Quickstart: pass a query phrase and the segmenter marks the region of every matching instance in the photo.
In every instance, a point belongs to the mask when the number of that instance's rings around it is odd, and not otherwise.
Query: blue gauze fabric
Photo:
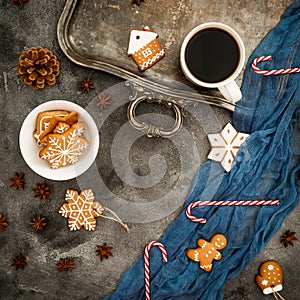
[[[254,58],[263,55],[273,55],[273,61],[260,63],[259,68],[270,69],[288,67],[300,67],[300,1],[295,1],[285,12],[277,26],[270,32],[257,48],[247,63],[242,86],[243,99],[237,104],[234,115],[234,127],[240,132],[251,133],[240,149],[235,159],[233,167],[229,173],[225,173],[219,163],[208,161],[201,166],[195,176],[190,193],[186,201],[182,212],[168,228],[160,241],[164,244],[168,253],[168,263],[162,263],[161,253],[157,247],[153,247],[150,254],[151,284],[151,298],[157,300],[163,299],[206,300],[223,299],[225,281],[237,276],[257,255],[280,227],[284,219],[298,204],[300,191],[299,185],[300,125],[300,74],[269,76],[262,76],[252,71],[251,63]],[[196,247],[196,239],[203,238],[209,241],[215,233],[223,233],[228,239],[227,247],[221,251],[223,258],[219,261],[214,261],[212,270],[209,274],[200,269],[198,263],[187,258],[185,254],[187,249]],[[143,258],[142,255],[122,277],[117,288],[106,300],[145,299],[144,288]],[[282,203],[278,206],[250,207],[203,207],[194,209],[192,214],[207,218],[207,224],[199,224],[189,221],[185,215],[185,209],[190,203],[201,199],[210,200],[259,199],[279,199]]]

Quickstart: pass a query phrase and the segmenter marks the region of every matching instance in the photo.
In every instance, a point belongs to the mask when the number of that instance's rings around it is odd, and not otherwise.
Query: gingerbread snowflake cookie
[[[72,125],[71,128],[61,134],[49,134],[47,137],[47,144],[45,148],[40,151],[39,156],[43,159],[47,160],[50,165],[51,169],[56,169],[62,166],[65,166],[69,164],[73,164],[77,162],[85,149],[87,148],[89,143],[86,138],[81,136],[84,130],[84,127],[82,123],[79,122]]]
[[[217,234],[212,237],[212,238],[210,242],[207,241],[203,239],[199,239],[197,240],[197,244],[200,248],[191,249],[187,250],[186,254],[188,258],[199,263],[200,268],[209,273],[212,269],[212,261],[215,260],[219,260],[222,258],[222,254],[218,251],[225,248],[227,244],[227,240],[225,236],[221,234]]]
[[[160,43],[158,39],[158,34],[151,31],[149,27],[145,25],[144,30],[132,30],[130,34],[128,50],[127,54],[132,57],[135,62],[140,70],[143,71],[151,67],[159,61],[165,56],[165,52]]]
[[[66,192],[65,197],[66,203],[61,206],[59,213],[68,218],[68,223],[70,231],[79,230],[82,226],[87,230],[96,230],[96,217],[98,217],[102,214],[103,210],[99,205],[98,202],[94,202],[94,195],[91,189],[84,190],[79,195],[76,190],[72,190],[68,189]]]
[[[282,282],[283,284],[283,275],[281,266],[276,262],[274,261],[267,261],[260,266],[260,271],[259,269],[260,275],[256,275],[256,282],[264,294],[268,295],[269,294],[274,293],[272,294],[277,293],[283,289]]]
[[[84,190],[79,193],[75,190],[68,189],[66,192],[65,197],[66,202],[61,207],[59,211],[60,214],[68,219],[68,225],[70,230],[73,231],[78,230],[82,227],[87,230],[92,231],[96,230],[96,218],[101,217],[115,221],[119,223],[128,231],[128,226],[122,222],[122,221],[113,211],[106,207],[103,207],[101,203],[94,201],[95,200],[93,192],[91,189]],[[104,215],[104,211],[108,211],[112,216]]]

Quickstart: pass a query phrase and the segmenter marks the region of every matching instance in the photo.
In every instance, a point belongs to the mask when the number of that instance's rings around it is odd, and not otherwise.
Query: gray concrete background
[[[65,0],[47,1],[31,1],[22,8],[12,4],[9,0],[1,0],[0,5],[0,101],[2,113],[0,120],[0,133],[1,137],[0,150],[0,211],[8,216],[9,227],[0,234],[0,299],[100,299],[114,290],[122,273],[129,267],[142,252],[145,244],[160,237],[179,211],[192,178],[191,174],[185,170],[185,176],[180,186],[175,184],[185,168],[190,168],[189,162],[182,163],[182,158],[194,158],[193,164],[197,165],[205,161],[209,146],[206,137],[207,130],[213,132],[216,127],[221,127],[231,120],[231,113],[217,108],[208,108],[196,105],[185,118],[183,131],[171,140],[152,140],[138,134],[127,124],[126,113],[127,103],[130,92],[121,79],[102,72],[81,67],[68,60],[60,49],[56,37],[56,25],[64,5]],[[44,180],[27,166],[19,150],[18,135],[23,122],[30,111],[38,105],[52,99],[66,99],[87,108],[96,120],[103,123],[99,129],[100,139],[100,150],[96,160],[98,171],[107,190],[103,191],[95,189],[97,199],[131,222],[138,211],[133,211],[133,216],[116,205],[115,198],[120,198],[131,203],[140,202],[147,204],[155,199],[168,198],[174,190],[177,199],[173,212],[164,207],[165,217],[161,218],[159,213],[153,217],[153,221],[145,223],[128,222],[130,227],[130,233],[126,233],[122,227],[116,223],[108,220],[98,219],[97,231],[93,232],[80,231],[71,233],[67,227],[67,221],[56,212],[64,201],[64,196],[66,188],[81,189],[86,184],[93,181],[91,169],[79,178],[63,182],[45,180],[54,187],[48,203],[36,198],[32,189]],[[254,280],[260,264],[267,260],[276,260],[282,265],[284,274],[284,289],[281,294],[288,300],[299,299],[298,279],[300,275],[299,253],[300,242],[296,242],[294,247],[284,248],[279,242],[280,235],[288,229],[299,231],[299,206],[285,221],[282,227],[253,263],[235,279],[227,282],[224,299],[272,299],[272,296],[263,296]],[[56,54],[61,64],[61,73],[58,84],[48,89],[35,91],[21,82],[15,70],[19,55],[23,50],[39,45],[48,48]],[[135,188],[122,179],[135,180],[130,170],[124,170],[124,174],[116,174],[115,164],[123,163],[122,148],[122,139],[116,141],[119,132],[124,133],[125,137],[133,140],[129,155],[131,168],[135,174],[153,179],[156,171],[149,168],[149,159],[156,153],[164,157],[167,170],[160,182],[153,187]],[[261,2],[262,15],[256,15],[258,30],[244,31],[242,35],[246,41],[255,35],[255,39],[262,38],[277,21],[289,1],[273,1],[253,1],[256,5]],[[80,92],[78,86],[83,77],[92,77],[98,92],[108,89],[113,95],[110,108],[101,115],[93,105],[95,93],[88,95]],[[55,265],[61,257],[75,257],[76,269],[67,274],[58,273]],[[43,233],[34,233],[28,222],[35,216],[40,214],[47,217],[48,225]],[[24,172],[26,183],[24,192],[11,189],[9,180],[15,172]],[[96,246],[105,242],[113,247],[113,257],[101,262],[95,254]],[[22,252],[27,258],[28,264],[25,269],[16,271],[11,267],[12,257]],[[161,107],[142,105],[139,109],[139,113],[163,113],[170,117],[172,113]],[[151,164],[160,170],[160,165],[165,165],[160,157]],[[269,7],[272,12],[270,16],[273,22],[265,22]],[[115,157],[111,152],[112,147],[117,148]],[[188,133],[193,144],[189,144],[186,133]],[[247,14],[244,19],[251,18],[251,11]]]

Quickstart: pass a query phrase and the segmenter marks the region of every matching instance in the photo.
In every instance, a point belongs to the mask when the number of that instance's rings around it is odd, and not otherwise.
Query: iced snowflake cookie
[[[199,239],[197,240],[197,244],[200,248],[191,249],[187,250],[186,254],[188,258],[189,258],[194,261],[199,262],[200,268],[209,273],[212,269],[212,261],[215,260],[219,260],[222,258],[222,254],[218,251],[226,247],[227,243],[226,237],[224,235],[220,234],[215,234],[209,242],[203,239]]]
[[[80,194],[75,190],[67,189],[65,196],[66,203],[63,204],[58,212],[68,219],[68,226],[71,231],[78,230],[83,227],[87,230],[92,230],[92,231],[96,229],[96,217],[98,217],[103,213],[103,209],[100,208],[97,202],[94,202],[94,197],[93,193],[91,189],[83,190]]]
[[[62,110],[55,110],[53,111],[46,111],[39,113],[37,118],[36,125],[36,129],[33,134],[37,141],[38,146],[39,145],[43,145],[45,141],[47,135],[53,132],[59,122],[63,122],[69,125],[70,126],[75,123],[78,122],[78,113],[76,112],[70,112]]]
[[[75,190],[67,189],[65,196],[65,202],[60,208],[59,213],[64,217],[68,218],[68,225],[70,230],[74,231],[78,230],[83,227],[86,230],[92,231],[96,230],[96,218],[101,217],[118,222],[120,224],[128,231],[129,231],[127,224],[124,224],[120,218],[113,211],[106,207],[103,207],[101,203],[93,200],[95,200],[93,192],[91,189],[84,190],[79,193]],[[103,214],[107,211],[111,216]]]
[[[40,151],[39,156],[49,162],[51,168],[56,169],[62,166],[76,163],[79,159],[83,152],[88,146],[88,142],[86,138],[82,136],[84,129],[83,123],[77,122],[71,126],[71,128],[61,134],[56,133],[47,135],[47,143],[45,148]]]

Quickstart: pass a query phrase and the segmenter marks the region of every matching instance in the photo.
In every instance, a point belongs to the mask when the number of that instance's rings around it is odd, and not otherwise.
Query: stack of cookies
[[[40,158],[45,159],[53,170],[63,166],[76,163],[79,159],[83,152],[88,146],[89,142],[83,135],[85,129],[83,123],[78,121],[79,117],[78,112],[71,112],[63,110],[55,110],[51,111],[45,111],[38,114],[36,125],[36,130],[32,133],[37,142],[37,145],[42,148],[39,154]]]

